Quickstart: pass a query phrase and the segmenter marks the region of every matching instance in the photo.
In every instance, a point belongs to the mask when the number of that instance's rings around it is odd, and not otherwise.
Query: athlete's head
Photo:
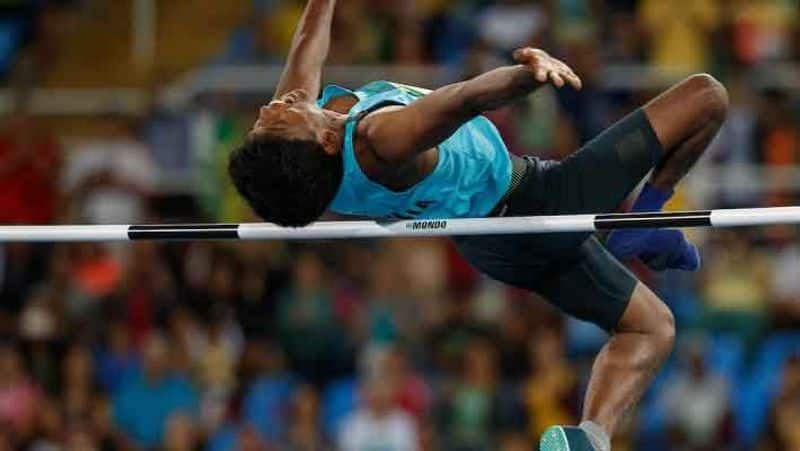
[[[340,154],[342,142],[341,135],[342,115],[318,108],[305,91],[295,90],[280,97],[261,107],[258,119],[242,144],[230,154],[228,170],[237,189],[257,214],[267,221],[284,226],[304,226],[318,219],[327,208],[337,192],[342,178],[343,166]]]

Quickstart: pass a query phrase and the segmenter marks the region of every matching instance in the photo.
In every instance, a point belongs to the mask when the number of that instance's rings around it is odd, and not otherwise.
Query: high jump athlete
[[[262,219],[285,226],[302,227],[320,218],[327,211],[360,217],[414,219],[607,213],[615,210],[646,176],[650,175],[633,206],[633,211],[658,211],[716,135],[726,115],[728,100],[725,88],[709,75],[692,75],[628,115],[561,162],[510,156],[496,128],[480,113],[509,104],[545,86],[581,88],[581,79],[565,64],[539,49],[521,48],[512,55],[517,65],[498,68],[472,79],[429,91],[380,80],[353,91],[335,86],[326,87],[319,101],[322,68],[329,50],[330,32],[336,0],[308,0],[273,100],[260,108],[258,118],[243,145],[230,154],[229,172],[239,192]],[[595,323],[612,334],[594,362],[579,426],[555,425],[542,435],[541,450],[607,450],[620,419],[639,399],[674,345],[674,318],[666,305],[617,260],[637,257],[655,269],[697,269],[700,263],[697,251],[678,230],[627,230],[613,233],[605,244],[589,233],[457,237],[453,238],[462,255],[477,269],[499,281],[536,292],[572,316]]]

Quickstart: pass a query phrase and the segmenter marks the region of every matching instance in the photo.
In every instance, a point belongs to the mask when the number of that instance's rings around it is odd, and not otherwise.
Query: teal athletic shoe
[[[552,426],[545,431],[542,436],[540,442],[540,451],[595,451],[586,434],[581,428],[572,426]]]

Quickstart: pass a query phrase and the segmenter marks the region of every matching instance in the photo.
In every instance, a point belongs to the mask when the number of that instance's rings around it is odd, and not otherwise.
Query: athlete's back
[[[376,81],[354,91],[335,86],[327,86],[318,105],[323,106],[339,96],[353,96],[359,100],[350,110],[342,148],[344,173],[339,190],[330,207],[335,213],[380,218],[394,218],[399,219],[430,218],[479,217],[488,215],[507,192],[511,179],[511,162],[505,145],[497,130],[489,120],[480,115],[465,123],[436,147],[438,158],[433,171],[411,187],[402,191],[394,191],[370,179],[361,168],[357,159],[354,142],[359,119],[387,105],[407,105],[425,96],[430,91],[387,81]]]

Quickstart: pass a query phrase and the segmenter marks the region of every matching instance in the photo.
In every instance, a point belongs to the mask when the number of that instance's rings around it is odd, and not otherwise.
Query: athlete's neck
[[[336,145],[340,150],[344,144],[344,139],[346,131],[346,125],[348,116],[334,111],[326,110],[325,111],[326,118],[328,119],[327,130],[335,134],[337,140]]]

